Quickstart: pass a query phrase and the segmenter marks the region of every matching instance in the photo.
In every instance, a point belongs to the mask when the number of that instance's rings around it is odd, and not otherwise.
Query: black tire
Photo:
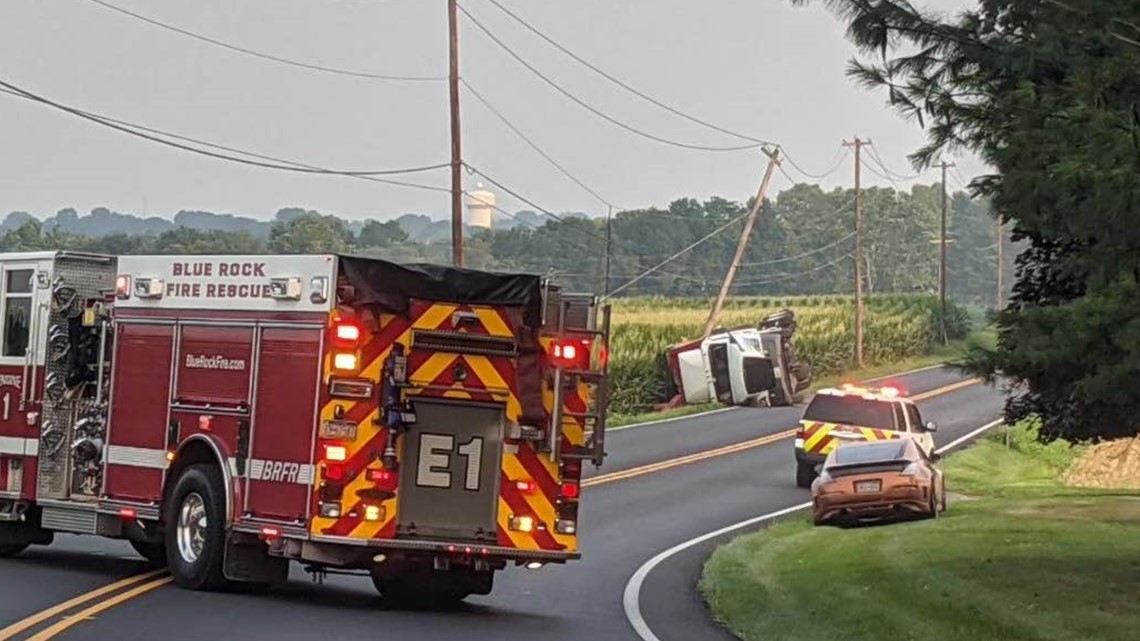
[[[165,516],[165,547],[168,566],[177,586],[192,590],[217,590],[227,587],[229,583],[223,576],[225,536],[225,511],[226,499],[220,471],[214,465],[194,465],[187,468],[178,479],[166,503]]]
[[[130,545],[138,554],[144,558],[151,567],[158,568],[166,567],[167,563],[167,552],[165,542],[153,543],[129,540]]]
[[[797,463],[796,476],[796,485],[801,488],[810,488],[816,477],[815,468],[813,465],[805,463]]]
[[[29,544],[0,544],[0,558],[9,558],[18,555],[28,548]]]

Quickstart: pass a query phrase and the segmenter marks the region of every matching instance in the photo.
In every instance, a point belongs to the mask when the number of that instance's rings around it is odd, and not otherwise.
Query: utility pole
[[[702,336],[702,340],[711,334],[717,323],[724,303],[744,255],[756,220],[763,209],[764,202],[770,182],[776,168],[779,164],[779,147],[771,151],[764,149],[764,153],[768,156],[769,162],[762,180],[755,202],[740,236],[734,257],[722,285],[706,323]]]
[[[997,291],[996,298],[997,306],[996,311],[1000,313],[1004,306],[1004,224],[999,216],[997,223]]]
[[[863,146],[872,145],[870,140],[860,140],[857,135],[852,142],[843,141],[844,147],[853,147],[855,151],[854,155],[855,161],[854,173],[855,191],[855,237],[856,241],[855,254],[855,355],[857,367],[861,368],[865,366],[864,353],[864,319],[862,263],[863,259],[862,242],[862,201],[861,178],[861,151]]]
[[[946,187],[947,169],[956,165],[944,161],[939,164],[941,171],[942,203],[941,214],[940,247],[939,291],[940,311],[940,318],[939,322],[941,337],[944,344],[948,344],[946,321],[947,257],[947,213],[948,199]]]
[[[613,206],[609,205],[607,210],[606,227],[605,251],[606,251],[604,267],[604,290],[605,296],[608,300],[610,289],[611,267],[612,245],[612,222]]]
[[[460,118],[458,0],[448,0],[449,28],[449,70],[451,147],[452,243],[453,263],[455,267],[464,267],[463,245],[463,217],[462,156]]]

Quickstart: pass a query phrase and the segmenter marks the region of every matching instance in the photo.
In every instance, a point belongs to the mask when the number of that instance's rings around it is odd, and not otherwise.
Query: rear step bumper
[[[313,536],[310,540],[315,543],[338,544],[367,547],[382,550],[393,550],[449,554],[460,554],[522,560],[539,560],[551,562],[562,562],[581,559],[581,553],[545,550],[531,550],[508,547],[482,545],[471,543],[401,540],[397,539],[361,539],[348,537],[326,536]]]

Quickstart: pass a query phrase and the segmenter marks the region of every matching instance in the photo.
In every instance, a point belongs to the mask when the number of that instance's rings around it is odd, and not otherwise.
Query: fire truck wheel
[[[0,544],[0,558],[5,558],[15,556],[19,554],[30,546],[27,544]]]
[[[187,468],[178,479],[167,503],[165,523],[166,554],[175,583],[181,587],[193,590],[215,590],[226,587],[228,583],[223,575],[225,502],[223,485],[219,470],[214,465],[194,465]]]
[[[157,568],[165,567],[167,564],[166,548],[165,543],[152,543],[130,540],[129,543],[134,550],[147,561],[150,566]]]

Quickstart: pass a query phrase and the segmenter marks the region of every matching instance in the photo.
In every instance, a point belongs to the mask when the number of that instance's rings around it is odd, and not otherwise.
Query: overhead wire
[[[761,145],[776,145],[773,142],[761,139],[720,126],[675,108],[635,88],[590,62],[558,42],[548,35],[496,0],[487,0],[494,6],[528,30],[572,59],[624,90],[668,112],[694,123],[714,131]]]
[[[262,52],[229,43],[175,26],[120,7],[104,0],[86,0],[86,1],[158,28],[235,52],[269,61],[309,70],[339,75],[377,80],[415,82],[437,82],[447,79],[439,76],[392,75],[350,70],[305,62]]]
[[[847,235],[837,240],[815,249],[792,256],[784,257],[772,260],[746,263],[740,265],[741,268],[762,266],[780,264],[800,259],[824,252],[844,242],[853,238],[857,233],[852,232]]]
[[[799,173],[809,178],[822,180],[834,174],[842,165],[850,151],[848,147],[840,147],[835,156],[827,171],[821,174],[817,174],[805,171],[788,153],[786,149],[782,148],[783,158]]]
[[[915,180],[924,176],[927,172],[919,172],[914,174],[906,175],[891,170],[882,159],[877,150],[874,146],[868,146],[869,155],[876,164],[890,177],[896,178],[901,181],[908,181]]]
[[[515,51],[478,20],[464,6],[459,5],[458,9],[465,15],[467,19],[494,43],[533,74],[558,92],[584,109],[612,124],[631,133],[662,144],[693,150],[715,152],[731,152],[757,149],[762,145],[755,143],[739,146],[716,147],[682,142],[656,135],[637,128],[613,117],[593,106],[561,86]]]
[[[536,152],[572,181],[600,202],[609,207],[620,209],[572,173],[543,149],[515,125],[498,109],[491,103],[466,79],[460,79],[461,83],[469,90],[474,97],[506,126]]]
[[[211,158],[273,170],[322,175],[331,175],[365,179],[382,183],[433,191],[448,192],[446,188],[383,178],[378,176],[417,173],[446,167],[450,164],[442,164],[402,169],[373,171],[350,171],[329,169],[310,164],[287,160],[204,141],[111,118],[59,103],[30,92],[0,79],[0,91],[8,95],[36,102],[117,131],[155,143]],[[159,136],[243,155],[247,158],[218,153],[165,139]]]
[[[738,287],[759,286],[784,282],[812,274],[833,267],[840,265],[844,261],[854,259],[854,254],[850,253],[831,261],[817,266],[811,269],[796,273],[784,274],[768,279],[760,281],[742,282],[734,283],[734,287]]]

